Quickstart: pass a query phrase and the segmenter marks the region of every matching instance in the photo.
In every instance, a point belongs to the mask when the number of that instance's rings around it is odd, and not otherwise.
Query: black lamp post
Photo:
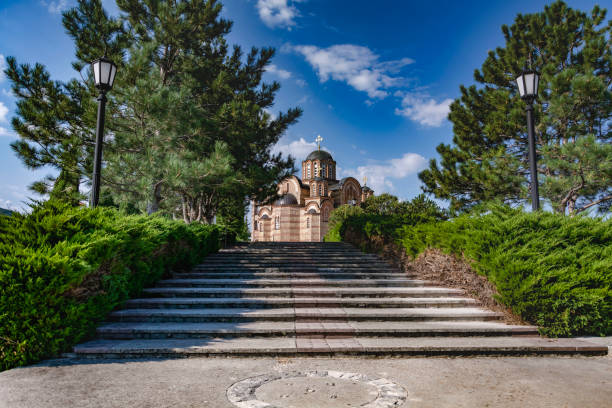
[[[526,102],[527,125],[528,129],[529,156],[531,179],[531,189],[532,207],[533,211],[539,210],[539,203],[538,182],[537,173],[535,139],[535,134],[533,118],[533,102],[537,96],[539,81],[539,74],[534,71],[525,71],[516,80],[521,98]]]
[[[104,129],[106,97],[106,92],[112,88],[117,70],[117,66],[105,56],[96,60],[91,63],[94,76],[94,82],[100,93],[97,99],[99,103],[97,117],[96,140],[94,160],[94,166],[92,182],[92,189],[90,199],[90,207],[95,207],[98,205],[100,188],[100,179],[102,156]]]

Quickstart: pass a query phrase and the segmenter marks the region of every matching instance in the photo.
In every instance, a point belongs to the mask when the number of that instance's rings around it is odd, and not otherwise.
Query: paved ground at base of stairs
[[[382,377],[401,385],[408,392],[408,398],[402,407],[523,407],[527,406],[548,407],[609,407],[612,400],[612,356],[580,358],[555,357],[509,358],[422,358],[396,359],[317,358],[305,359],[247,358],[203,358],[164,360],[111,360],[77,361],[68,359],[50,360],[37,365],[0,372],[0,407],[22,408],[29,407],[170,407],[181,408],[210,407],[215,408],[234,407],[226,398],[226,390],[234,383],[247,377],[274,372],[321,370],[332,370],[361,373],[371,377]],[[612,345],[609,339],[593,339],[601,344]]]

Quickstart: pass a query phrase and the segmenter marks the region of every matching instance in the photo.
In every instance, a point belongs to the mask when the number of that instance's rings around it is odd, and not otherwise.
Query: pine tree
[[[253,49],[245,57],[238,46],[230,52],[224,37],[229,33],[232,23],[220,18],[221,4],[214,0],[159,1],[155,0],[117,0],[121,13],[120,24],[108,17],[101,9],[99,0],[82,0],[77,7],[64,15],[64,24],[77,45],[77,68],[94,58],[100,50],[109,48],[123,57],[111,104],[113,114],[107,124],[114,137],[106,149],[107,165],[105,180],[116,193],[116,202],[137,201],[140,208],[152,212],[162,209],[188,221],[212,221],[223,198],[228,195],[260,198],[270,196],[278,180],[293,172],[293,159],[270,155],[270,150],[290,124],[294,123],[302,112],[293,108],[272,121],[263,109],[272,107],[279,83],[262,84],[262,75],[274,54],[272,49]],[[107,33],[105,41],[113,41],[113,48],[89,34],[97,30]]]
[[[29,169],[38,169],[49,166],[58,170],[59,176],[49,176],[32,184],[30,189],[42,195],[49,194],[51,198],[68,201],[76,204],[81,199],[80,186],[83,181],[83,172],[91,167],[91,158],[93,138],[85,113],[90,102],[86,90],[75,80],[65,83],[51,80],[50,75],[41,64],[30,65],[17,63],[14,57],[8,57],[6,75],[12,82],[12,90],[17,99],[16,115],[12,120],[12,126],[21,139],[10,144],[12,148]]]
[[[453,125],[453,145],[439,144],[440,161],[431,160],[429,168],[419,174],[425,192],[450,201],[452,210],[464,210],[482,202],[492,200],[520,203],[527,197],[530,179],[527,158],[527,142],[524,103],[519,97],[514,80],[529,63],[541,72],[539,97],[534,107],[540,192],[558,212],[576,213],[598,205],[600,210],[606,210],[612,197],[612,154],[610,124],[612,113],[611,83],[612,51],[609,39],[612,32],[612,21],[605,22],[606,11],[596,5],[590,14],[569,8],[563,1],[557,1],[547,6],[542,13],[517,16],[512,26],[501,26],[506,45],[490,52],[480,70],[476,70],[474,76],[479,86],[461,87],[461,96],[451,104],[449,118]]]
[[[262,83],[262,75],[274,55],[273,48],[252,49],[245,55],[239,47],[230,48],[225,39],[233,23],[220,17],[222,6],[217,0],[116,0],[121,14],[115,18],[106,13],[100,0],[78,0],[77,5],[63,14],[63,24],[76,45],[74,67],[85,80],[64,84],[52,81],[42,65],[20,66],[11,58],[8,72],[18,99],[18,115],[13,124],[22,139],[13,147],[29,167],[54,166],[60,171],[60,176],[35,184],[37,191],[77,192],[80,184],[88,181],[91,173],[92,139],[95,127],[96,91],[88,64],[105,54],[119,66],[113,89],[108,95],[102,185],[106,203],[150,213],[160,210],[189,222],[197,221],[212,222],[224,202],[242,203],[249,198],[261,199],[275,195],[277,182],[294,171],[294,159],[271,154],[271,149],[288,127],[299,119],[302,110],[291,109],[272,120],[265,110],[273,105],[279,83]]]

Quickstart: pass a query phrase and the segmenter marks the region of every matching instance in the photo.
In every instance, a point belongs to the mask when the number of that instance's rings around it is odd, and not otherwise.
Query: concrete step
[[[446,307],[462,307],[479,305],[478,301],[470,298],[456,297],[410,298],[329,298],[307,297],[302,298],[280,297],[205,298],[152,298],[132,299],[125,302],[124,309],[193,309],[216,308],[257,308],[262,309],[295,307],[293,308],[308,307],[364,307],[377,308]]]
[[[200,265],[193,268],[192,272],[217,272],[221,273],[232,272],[282,272],[286,273],[301,272],[317,273],[326,272],[345,272],[382,273],[380,274],[395,273],[400,273],[400,270],[390,267],[381,268],[375,267],[339,267],[311,266],[232,266],[225,266],[221,267],[206,265]]]
[[[438,337],[398,337],[321,338],[317,339],[294,337],[275,337],[257,338],[241,337],[225,339],[176,339],[144,340],[114,340],[98,339],[76,346],[73,351],[81,358],[160,358],[231,356],[303,357],[310,356],[433,356],[537,356],[563,355],[584,356],[607,355],[609,348],[584,341],[569,339],[548,339],[537,337],[502,336],[496,337]]]
[[[338,307],[328,308],[287,308],[265,309],[231,308],[201,309],[127,309],[114,311],[109,316],[109,321],[134,322],[234,322],[257,321],[294,321],[298,319],[304,319],[320,321],[341,321],[352,320],[361,321],[365,320],[372,321],[482,321],[499,320],[503,318],[501,314],[478,308],[472,307],[444,308],[360,308]]]
[[[165,288],[155,287],[142,290],[143,294],[152,297],[179,297],[202,298],[251,297],[319,297],[323,298],[366,297],[376,298],[395,297],[445,297],[460,296],[464,294],[463,290],[434,287],[419,287],[415,288],[405,287],[400,288],[378,287],[370,287],[352,288],[348,287],[326,288],[211,288]]]
[[[480,308],[477,300],[466,298],[463,290],[436,287],[430,282],[412,279],[374,255],[364,255],[348,244],[312,243],[256,243],[238,245],[211,256],[189,273],[175,273],[173,278],[159,282],[157,287],[145,289],[143,295],[149,298],[127,300],[123,309],[112,312],[107,322],[98,328],[98,339],[75,347],[75,353],[82,358],[186,357],[195,356],[331,356],[338,355],[371,356],[551,355],[606,355],[608,348],[567,339],[551,340],[539,338],[535,327],[506,325],[501,322],[503,315]]]
[[[343,256],[337,255],[331,256],[327,255],[323,256],[308,256],[310,257],[289,255],[287,256],[265,256],[233,257],[224,256],[216,257],[207,257],[203,263],[229,263],[233,262],[274,263],[289,263],[293,262],[302,263],[376,263],[387,263],[379,258],[374,257],[366,258],[359,256]]]
[[[296,260],[292,261],[280,261],[276,262],[264,261],[253,261],[249,260],[239,261],[211,261],[203,262],[195,267],[198,268],[209,267],[237,267],[241,266],[248,267],[263,267],[276,266],[280,267],[285,266],[293,266],[301,268],[305,267],[326,268],[361,268],[365,267],[374,268],[388,268],[389,264],[385,262],[369,261],[360,262],[353,260],[341,261],[332,261],[318,262],[315,260],[308,262]]]
[[[314,247],[310,248],[302,247],[280,247],[261,248],[235,249],[230,248],[219,250],[219,254],[237,255],[254,254],[284,254],[295,253],[299,255],[326,254],[349,254],[364,255],[364,253],[353,247]]]
[[[334,279],[395,279],[410,278],[404,273],[374,273],[352,272],[293,272],[289,273],[281,272],[189,272],[185,273],[173,273],[173,279],[256,279],[260,278],[265,279],[321,279],[325,278]]]
[[[282,271],[323,271],[327,270],[334,271],[387,271],[392,270],[396,273],[401,272],[397,269],[395,269],[388,265],[354,264],[323,264],[319,263],[303,264],[294,263],[280,264],[267,264],[263,263],[257,264],[243,264],[233,263],[231,264],[201,264],[194,267],[193,271],[203,271],[218,270],[222,271],[241,270],[271,270],[278,269]]]
[[[403,279],[170,279],[158,281],[157,287],[263,287],[334,287],[338,286],[347,287],[420,287],[424,286],[424,281],[411,279],[401,278]]]
[[[289,255],[294,253],[298,255],[309,256],[323,254],[344,254],[360,256],[369,256],[376,255],[362,252],[354,247],[320,248],[301,248],[280,247],[276,248],[253,248],[245,250],[222,250],[217,253],[220,255],[239,256],[250,255],[258,255],[262,254],[269,255]]]
[[[208,256],[204,262],[217,261],[248,260],[257,262],[260,261],[284,261],[301,260],[310,262],[311,261],[327,261],[329,256],[327,253],[325,259],[314,255],[312,253],[304,254],[297,254],[293,253],[287,254],[267,254],[263,256],[260,254],[224,254],[219,253]],[[332,261],[353,261],[357,260],[366,261],[384,261],[379,257],[372,254],[365,254],[356,252],[355,254],[349,253],[339,253],[334,255]]]
[[[305,257],[328,256],[351,256],[369,258],[378,257],[374,254],[366,254],[355,249],[347,249],[347,248],[324,250],[296,249],[287,248],[283,249],[270,249],[264,250],[260,249],[241,251],[236,251],[222,250],[213,256],[220,257],[225,256],[230,257],[253,256],[265,257],[270,256],[292,256],[292,255]]]
[[[100,338],[111,339],[161,339],[172,338],[176,339],[197,338],[243,337],[313,336],[398,337],[473,336],[538,336],[537,328],[533,326],[516,326],[493,322],[471,322],[451,321],[429,322],[370,322],[348,321],[340,323],[321,322],[317,323],[283,322],[210,323],[106,323],[97,328],[97,333]]]

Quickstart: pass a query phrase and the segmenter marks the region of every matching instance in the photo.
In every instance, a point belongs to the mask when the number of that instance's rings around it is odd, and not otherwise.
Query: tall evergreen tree
[[[53,198],[66,200],[76,203],[81,199],[80,188],[85,170],[90,168],[93,139],[86,112],[91,103],[87,91],[75,80],[65,83],[52,80],[49,74],[41,64],[30,65],[17,63],[14,58],[8,56],[6,74],[12,82],[12,90],[17,99],[16,115],[12,120],[12,126],[21,139],[10,144],[12,148],[28,168],[37,169],[49,166],[60,172],[56,177],[50,176],[31,185],[30,189],[42,195],[48,194]]]
[[[72,65],[86,80],[62,84],[51,81],[43,67],[20,67],[11,59],[9,76],[14,83],[20,109],[14,126],[23,139],[14,146],[27,165],[34,167],[52,164],[61,171],[58,180],[48,180],[52,189],[64,191],[66,182],[74,189],[90,176],[92,136],[95,125],[95,90],[88,64],[104,54],[118,63],[118,73],[113,90],[108,95],[106,137],[104,149],[105,166],[101,176],[107,201],[148,212],[162,210],[188,222],[199,221],[212,222],[220,207],[230,196],[239,209],[247,198],[263,199],[276,193],[276,182],[294,171],[294,159],[271,154],[271,149],[286,129],[300,117],[301,109],[291,109],[272,120],[265,110],[273,105],[279,83],[262,83],[262,76],[275,53],[271,48],[253,49],[245,55],[239,47],[229,47],[225,39],[232,26],[231,22],[220,17],[223,6],[216,0],[116,0],[121,14],[112,18],[105,11],[100,0],[78,0],[77,6],[63,14],[63,24],[76,45],[76,59]],[[38,183],[36,187],[42,191],[45,184]],[[37,86],[40,91],[31,91],[31,86]],[[31,70],[39,76],[32,80]]]
[[[242,200],[248,196],[266,197],[275,190],[275,182],[293,171],[293,160],[271,155],[270,150],[290,124],[294,123],[301,114],[300,109],[292,109],[272,121],[263,109],[272,106],[279,83],[262,84],[262,75],[274,54],[272,49],[252,49],[245,57],[238,46],[230,51],[224,37],[231,28],[231,22],[220,18],[221,4],[214,0],[161,1],[157,0],[118,0],[122,24],[118,24],[103,13],[91,13],[91,9],[102,8],[98,0],[81,0],[78,7],[65,14],[64,24],[77,43],[77,67],[94,58],[103,45],[90,34],[102,27],[117,44],[124,44],[122,69],[113,93],[114,115],[108,121],[114,139],[108,143],[106,182],[113,186],[119,201],[137,201],[150,212],[162,209],[181,216],[187,221],[212,221],[224,196],[233,195]]]
[[[526,66],[537,68],[541,73],[539,98],[534,107],[540,193],[557,212],[576,213],[598,205],[600,210],[606,210],[612,200],[612,134],[609,129],[612,112],[611,84],[612,50],[610,40],[612,21],[605,21],[606,11],[596,5],[590,14],[569,8],[563,1],[557,1],[547,6],[542,13],[517,16],[512,26],[501,26],[506,45],[490,52],[480,70],[474,72],[475,81],[482,86],[461,87],[461,96],[451,104],[449,118],[453,124],[453,145],[440,144],[437,149],[441,161],[431,160],[429,168],[419,174],[426,192],[450,201],[453,209],[462,210],[484,201],[501,200],[508,202],[522,202],[527,196],[529,185],[525,115],[525,104],[518,95],[515,79]]]

